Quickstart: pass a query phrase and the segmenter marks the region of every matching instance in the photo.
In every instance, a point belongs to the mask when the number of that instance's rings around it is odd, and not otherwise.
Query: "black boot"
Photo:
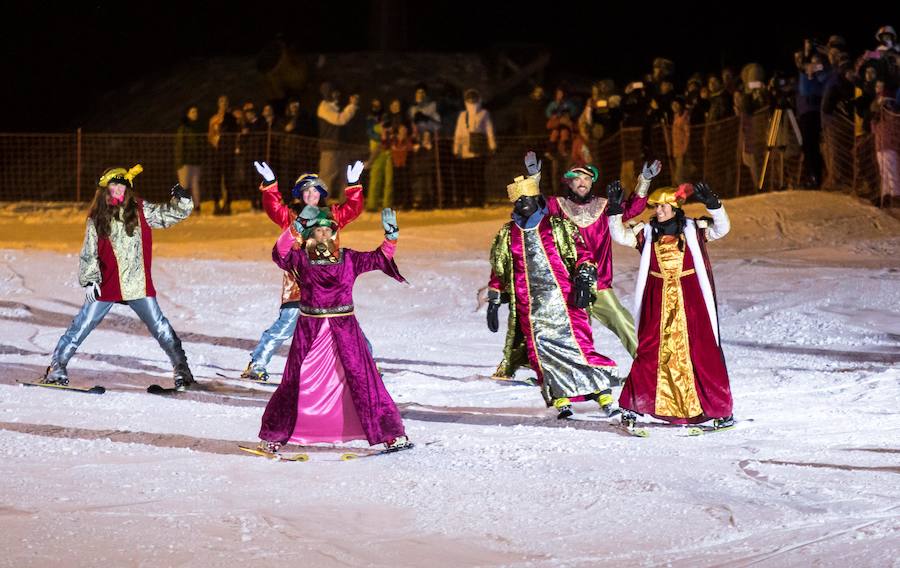
[[[184,363],[176,367],[174,371],[174,389],[180,392],[188,390],[191,386],[196,384],[196,383],[189,368],[186,363]]]

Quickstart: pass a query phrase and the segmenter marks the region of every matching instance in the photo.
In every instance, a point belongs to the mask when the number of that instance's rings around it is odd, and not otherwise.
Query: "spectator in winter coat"
[[[203,160],[206,148],[206,134],[199,120],[199,109],[195,106],[191,106],[187,110],[176,133],[175,150],[175,165],[180,185],[191,192],[195,214],[199,215],[201,197],[200,180]]]
[[[900,131],[895,124],[892,125],[886,115],[888,111],[896,114],[897,108],[894,103],[896,99],[887,92],[885,82],[880,80],[876,82],[876,97],[872,104],[872,117],[871,126],[875,141],[876,159],[878,164],[881,184],[880,199],[880,205],[892,207],[895,200],[900,199],[900,160],[898,160],[898,151],[900,151]]]
[[[812,54],[798,78],[797,112],[799,125],[801,132],[804,157],[804,166],[807,176],[806,187],[817,189],[821,184],[823,168],[823,161],[820,151],[821,129],[821,107],[825,84],[828,78],[821,55],[817,52]]]
[[[521,110],[518,121],[517,131],[523,135],[531,137],[542,137],[546,132],[546,124],[547,120],[545,112],[547,107],[543,86],[536,85],[532,90],[527,100]]]
[[[436,103],[428,98],[426,89],[424,84],[420,84],[416,89],[415,94],[415,103],[408,110],[408,118],[413,127],[414,133],[418,135],[425,131],[431,132],[435,134],[441,129],[441,117],[438,112]]]
[[[334,199],[339,200],[342,194],[342,186],[337,183],[341,175],[340,167],[344,162],[340,146],[341,138],[340,131],[353,117],[357,112],[359,104],[359,95],[355,94],[351,95],[348,102],[342,110],[339,105],[341,94],[339,90],[332,87],[330,83],[323,83],[321,91],[323,98],[318,105],[317,112],[320,148],[319,177],[332,193]]]
[[[483,206],[485,199],[485,186],[484,173],[487,156],[496,152],[497,148],[492,120],[488,111],[481,107],[481,94],[476,89],[468,89],[464,94],[465,109],[459,114],[454,135],[453,154],[458,160],[458,164],[453,200],[461,205]]]
[[[672,124],[672,150],[674,162],[674,170],[672,175],[674,185],[679,185],[684,182],[685,174],[685,163],[690,140],[690,115],[684,104],[684,99],[680,97],[676,97],[671,104],[671,109],[673,117]]]
[[[856,76],[853,67],[847,63],[836,68],[830,76],[824,86],[821,105],[821,113],[828,116],[837,115],[850,119],[853,114],[852,102],[854,97],[854,84]]]
[[[554,100],[549,103],[545,112],[547,119],[547,129],[549,133],[547,154],[554,158],[558,158],[565,164],[570,154],[575,120],[578,115],[576,106],[567,98],[565,90],[561,87],[556,89]]]
[[[435,164],[435,149],[431,132],[426,130],[422,132],[413,145],[413,154],[410,167],[412,200],[411,207],[415,209],[421,209],[434,208],[436,201],[432,190],[434,186]]]
[[[714,122],[734,115],[733,100],[730,94],[725,90],[721,80],[717,76],[711,75],[708,80],[709,100],[709,108],[706,119],[709,122]]]
[[[211,173],[206,176],[215,203],[213,214],[218,216],[223,213],[227,202],[229,215],[230,213],[230,201],[227,194],[227,188],[231,185],[233,169],[235,131],[233,121],[229,108],[229,98],[225,95],[220,95],[217,101],[217,112],[209,119],[207,139],[213,153]],[[227,168],[230,163],[232,167],[232,171],[228,173]]]
[[[409,134],[409,129],[406,124],[400,124],[393,132],[390,149],[394,173],[394,196],[385,195],[383,208],[390,208],[395,202],[400,208],[408,209],[411,201],[410,190],[410,158],[413,148],[413,142]]]

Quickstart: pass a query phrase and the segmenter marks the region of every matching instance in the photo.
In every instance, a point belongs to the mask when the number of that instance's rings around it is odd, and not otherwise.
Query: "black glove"
[[[177,182],[173,187],[171,191],[172,198],[173,197],[181,199],[184,198],[191,199],[191,194],[178,183]]]
[[[488,329],[492,332],[496,333],[499,329],[499,309],[501,302],[501,294],[496,290],[489,290],[488,293],[487,321]]]
[[[607,203],[606,214],[609,216],[622,215],[624,211],[622,204],[624,193],[620,180],[616,180],[607,185]]]
[[[699,182],[694,185],[694,195],[696,199],[705,205],[708,210],[713,210],[721,207],[721,203],[718,197],[705,182]]]
[[[582,309],[587,308],[593,299],[593,295],[591,290],[597,279],[597,271],[596,267],[590,264],[584,263],[578,267],[575,279],[575,296],[574,301],[575,307]]]

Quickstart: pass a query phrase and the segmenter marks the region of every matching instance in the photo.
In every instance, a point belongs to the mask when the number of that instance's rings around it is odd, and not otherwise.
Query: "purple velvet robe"
[[[322,324],[322,317],[330,317],[330,325],[354,406],[369,443],[373,445],[387,442],[405,433],[400,413],[383,383],[358,322],[352,311],[339,315],[306,315],[302,312],[347,311],[353,304],[352,290],[356,278],[365,272],[379,270],[401,282],[405,282],[396,265],[380,248],[370,252],[360,252],[342,248],[339,263],[325,263],[310,260],[305,250],[291,248],[283,258],[276,245],[272,258],[280,268],[291,273],[304,291],[303,303],[281,383],[271,398],[264,413],[259,438],[268,441],[286,442],[293,432],[297,418],[297,406],[301,366]]]

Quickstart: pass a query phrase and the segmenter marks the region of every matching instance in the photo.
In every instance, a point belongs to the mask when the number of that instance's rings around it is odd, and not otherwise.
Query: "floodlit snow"
[[[145,394],[149,383],[171,384],[168,360],[132,312],[117,305],[68,365],[73,385],[106,385],[108,394],[96,396],[21,387],[15,381],[35,379],[83,299],[76,280],[84,213],[62,207],[38,216],[25,206],[0,207],[0,543],[0,566],[499,566],[900,566],[900,221],[844,196],[814,192],[791,192],[729,200],[734,231],[710,247],[719,300],[721,331],[740,426],[731,431],[690,438],[682,428],[650,424],[650,438],[628,437],[600,420],[591,404],[575,405],[582,420],[559,424],[534,387],[487,380],[499,359],[504,335],[489,333],[476,291],[486,284],[488,243],[506,215],[502,210],[399,214],[401,234],[397,263],[411,285],[404,286],[378,273],[364,276],[356,283],[356,312],[417,448],[397,454],[341,463],[336,452],[314,452],[307,463],[277,463],[239,453],[237,443],[254,444],[269,388],[233,380],[247,363],[249,351],[278,312],[280,274],[268,257],[278,230],[261,214],[195,218],[155,236],[154,279],[162,308],[182,338],[194,373],[210,390],[172,399]],[[366,251],[378,245],[381,233],[376,216],[366,215],[345,231],[342,244]],[[638,254],[616,246],[616,292],[630,306]],[[627,372],[631,360],[610,332],[595,326],[595,343]],[[279,381],[286,348],[268,367]]]

